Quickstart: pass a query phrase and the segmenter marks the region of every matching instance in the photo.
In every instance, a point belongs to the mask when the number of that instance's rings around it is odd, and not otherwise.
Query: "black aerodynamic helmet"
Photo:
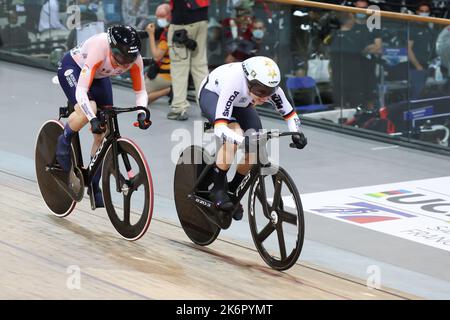
[[[141,42],[137,31],[133,27],[124,25],[115,25],[108,28],[107,33],[108,40],[114,57],[118,63],[122,65],[126,64],[130,64],[134,62],[137,58],[139,54],[141,47]]]

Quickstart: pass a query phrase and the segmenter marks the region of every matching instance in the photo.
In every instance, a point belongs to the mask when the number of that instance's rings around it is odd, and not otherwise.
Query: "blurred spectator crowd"
[[[170,1],[140,0],[0,0],[0,49],[17,52],[30,56],[47,58],[55,65],[64,52],[85,40],[89,36],[102,31],[110,25],[120,23],[131,25],[143,32],[143,55],[154,59],[147,77],[147,88],[151,102],[163,96],[170,96],[172,118],[179,120],[187,118],[183,113],[187,106],[184,87],[174,91],[173,75],[188,65],[190,69],[183,70],[183,78],[190,73],[188,91],[198,91],[199,76],[192,77],[193,73],[204,74],[204,69],[192,69],[192,61],[200,65],[205,59],[198,60],[196,52],[206,47],[207,68],[211,70],[225,63],[241,61],[256,55],[265,55],[275,60],[287,77],[306,78],[310,80],[300,82],[305,88],[290,92],[290,98],[295,105],[310,105],[314,107],[296,109],[305,113],[343,108],[354,109],[359,106],[372,110],[378,110],[385,105],[435,96],[449,96],[448,74],[450,63],[450,31],[443,25],[421,22],[411,22],[382,18],[379,28],[371,28],[367,23],[369,15],[363,12],[355,13],[297,6],[260,0],[174,0],[185,3],[208,3],[207,16],[200,15],[199,21],[205,22],[206,36],[195,39],[199,48],[193,50],[177,51],[172,43],[172,31],[185,24],[180,17],[167,12],[157,13],[158,5],[174,3]],[[322,0],[322,2],[365,9],[374,5],[382,10],[426,17],[450,18],[450,1],[446,0],[414,1],[409,0]],[[184,64],[171,60],[185,57],[191,60],[190,64]],[[188,32],[188,38],[194,36]]]

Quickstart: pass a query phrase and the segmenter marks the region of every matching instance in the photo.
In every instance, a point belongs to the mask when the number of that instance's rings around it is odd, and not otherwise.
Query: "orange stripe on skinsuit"
[[[286,120],[288,120],[292,118],[296,115],[296,112],[292,111],[292,112],[283,118]]]
[[[95,64],[91,70],[90,78],[89,80],[89,84],[88,88],[90,88],[94,79],[94,78],[96,71],[102,63],[102,61],[99,61],[99,62]]]
[[[227,120],[219,120],[215,121],[214,125],[224,125],[222,124],[228,125],[229,121]]]
[[[141,73],[139,68],[137,64],[133,64],[133,65],[130,70],[131,79],[132,79],[133,90],[136,91],[140,91],[142,90]]]

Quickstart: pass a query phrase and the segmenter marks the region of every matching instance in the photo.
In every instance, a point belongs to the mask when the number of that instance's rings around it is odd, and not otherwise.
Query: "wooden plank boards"
[[[154,218],[146,235],[137,242],[127,242],[120,237],[111,225],[104,209],[91,212],[87,198],[79,203],[72,214],[63,219],[52,216],[41,199],[36,182],[0,172],[0,210],[2,217],[0,244],[0,282],[2,286],[0,298],[7,299],[35,298],[40,299],[259,299],[402,299],[415,297],[389,290],[372,290],[355,280],[303,264],[298,264],[286,272],[281,273],[271,269],[264,264],[256,251],[219,239],[208,247],[199,247],[191,243],[179,226],[158,219],[158,212],[154,212]],[[80,270],[80,289],[68,289],[67,282],[73,274],[69,272],[72,265]]]

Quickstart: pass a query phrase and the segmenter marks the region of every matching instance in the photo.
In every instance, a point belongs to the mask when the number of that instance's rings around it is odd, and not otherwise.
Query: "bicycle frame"
[[[121,138],[117,117],[117,115],[121,113],[141,110],[145,111],[148,119],[149,115],[144,107],[122,108],[115,108],[113,107],[100,111],[101,118],[106,117],[107,133],[103,139],[99,147],[86,168],[84,167],[81,149],[81,145],[78,131],[74,136],[74,142],[76,166],[81,170],[85,182],[89,189],[91,186],[91,182],[96,172],[100,167],[109,148],[112,144],[113,158],[113,162],[115,170],[114,174],[116,182],[116,191],[121,193],[120,176],[118,158],[119,153],[117,140]],[[73,110],[73,106],[69,105],[67,106],[69,107],[60,109],[60,118],[64,117],[68,117]],[[131,169],[131,165],[127,155],[122,153],[122,158],[128,173]]]
[[[259,178],[260,182],[261,192],[263,193],[264,205],[265,212],[267,212],[266,192],[264,178],[264,174],[261,172],[262,168],[271,166],[271,163],[265,164],[261,163],[261,156],[260,151],[263,147],[265,151],[265,146],[261,147],[258,143],[257,153],[257,159],[256,164],[253,165],[250,170],[244,178],[240,185],[239,185],[235,194],[237,203],[241,201],[244,196],[251,185]],[[196,182],[193,189],[190,194],[191,194],[197,204],[209,208],[212,206],[212,202],[208,201],[201,197],[196,195],[198,191],[198,187],[204,180],[209,172],[213,168],[214,164],[208,164],[203,170]],[[292,132],[287,132],[281,133],[277,131],[269,131],[264,134],[268,140],[274,137],[292,136],[298,133]]]
[[[260,161],[259,151],[257,153],[257,163],[253,165],[241,183],[238,187],[235,194],[237,202],[240,202],[245,195],[247,191],[254,182],[260,177],[264,195],[265,193],[264,180],[262,175],[261,170],[263,166]],[[203,182],[207,175],[213,168],[214,164],[208,164],[203,170],[196,182],[193,189],[191,193],[195,200],[195,202],[205,207],[210,208],[211,206],[211,202],[205,200],[195,194],[199,191],[198,186]]]
[[[108,132],[103,139],[99,147],[86,168],[83,167],[83,163],[77,163],[78,167],[82,170],[83,174],[86,179],[86,183],[89,187],[96,172],[101,166],[107,151],[112,144],[113,155],[113,159],[115,171],[116,185],[116,190],[120,193],[119,173],[117,156],[118,154],[117,139],[121,138],[118,126],[117,115],[107,115],[106,119],[108,130]],[[131,167],[130,166],[127,157],[123,157],[128,161],[123,160],[127,166],[128,164],[127,171],[129,171]],[[81,149],[82,148],[78,147],[78,153],[81,160]],[[76,144],[80,144],[80,140],[77,134]]]

